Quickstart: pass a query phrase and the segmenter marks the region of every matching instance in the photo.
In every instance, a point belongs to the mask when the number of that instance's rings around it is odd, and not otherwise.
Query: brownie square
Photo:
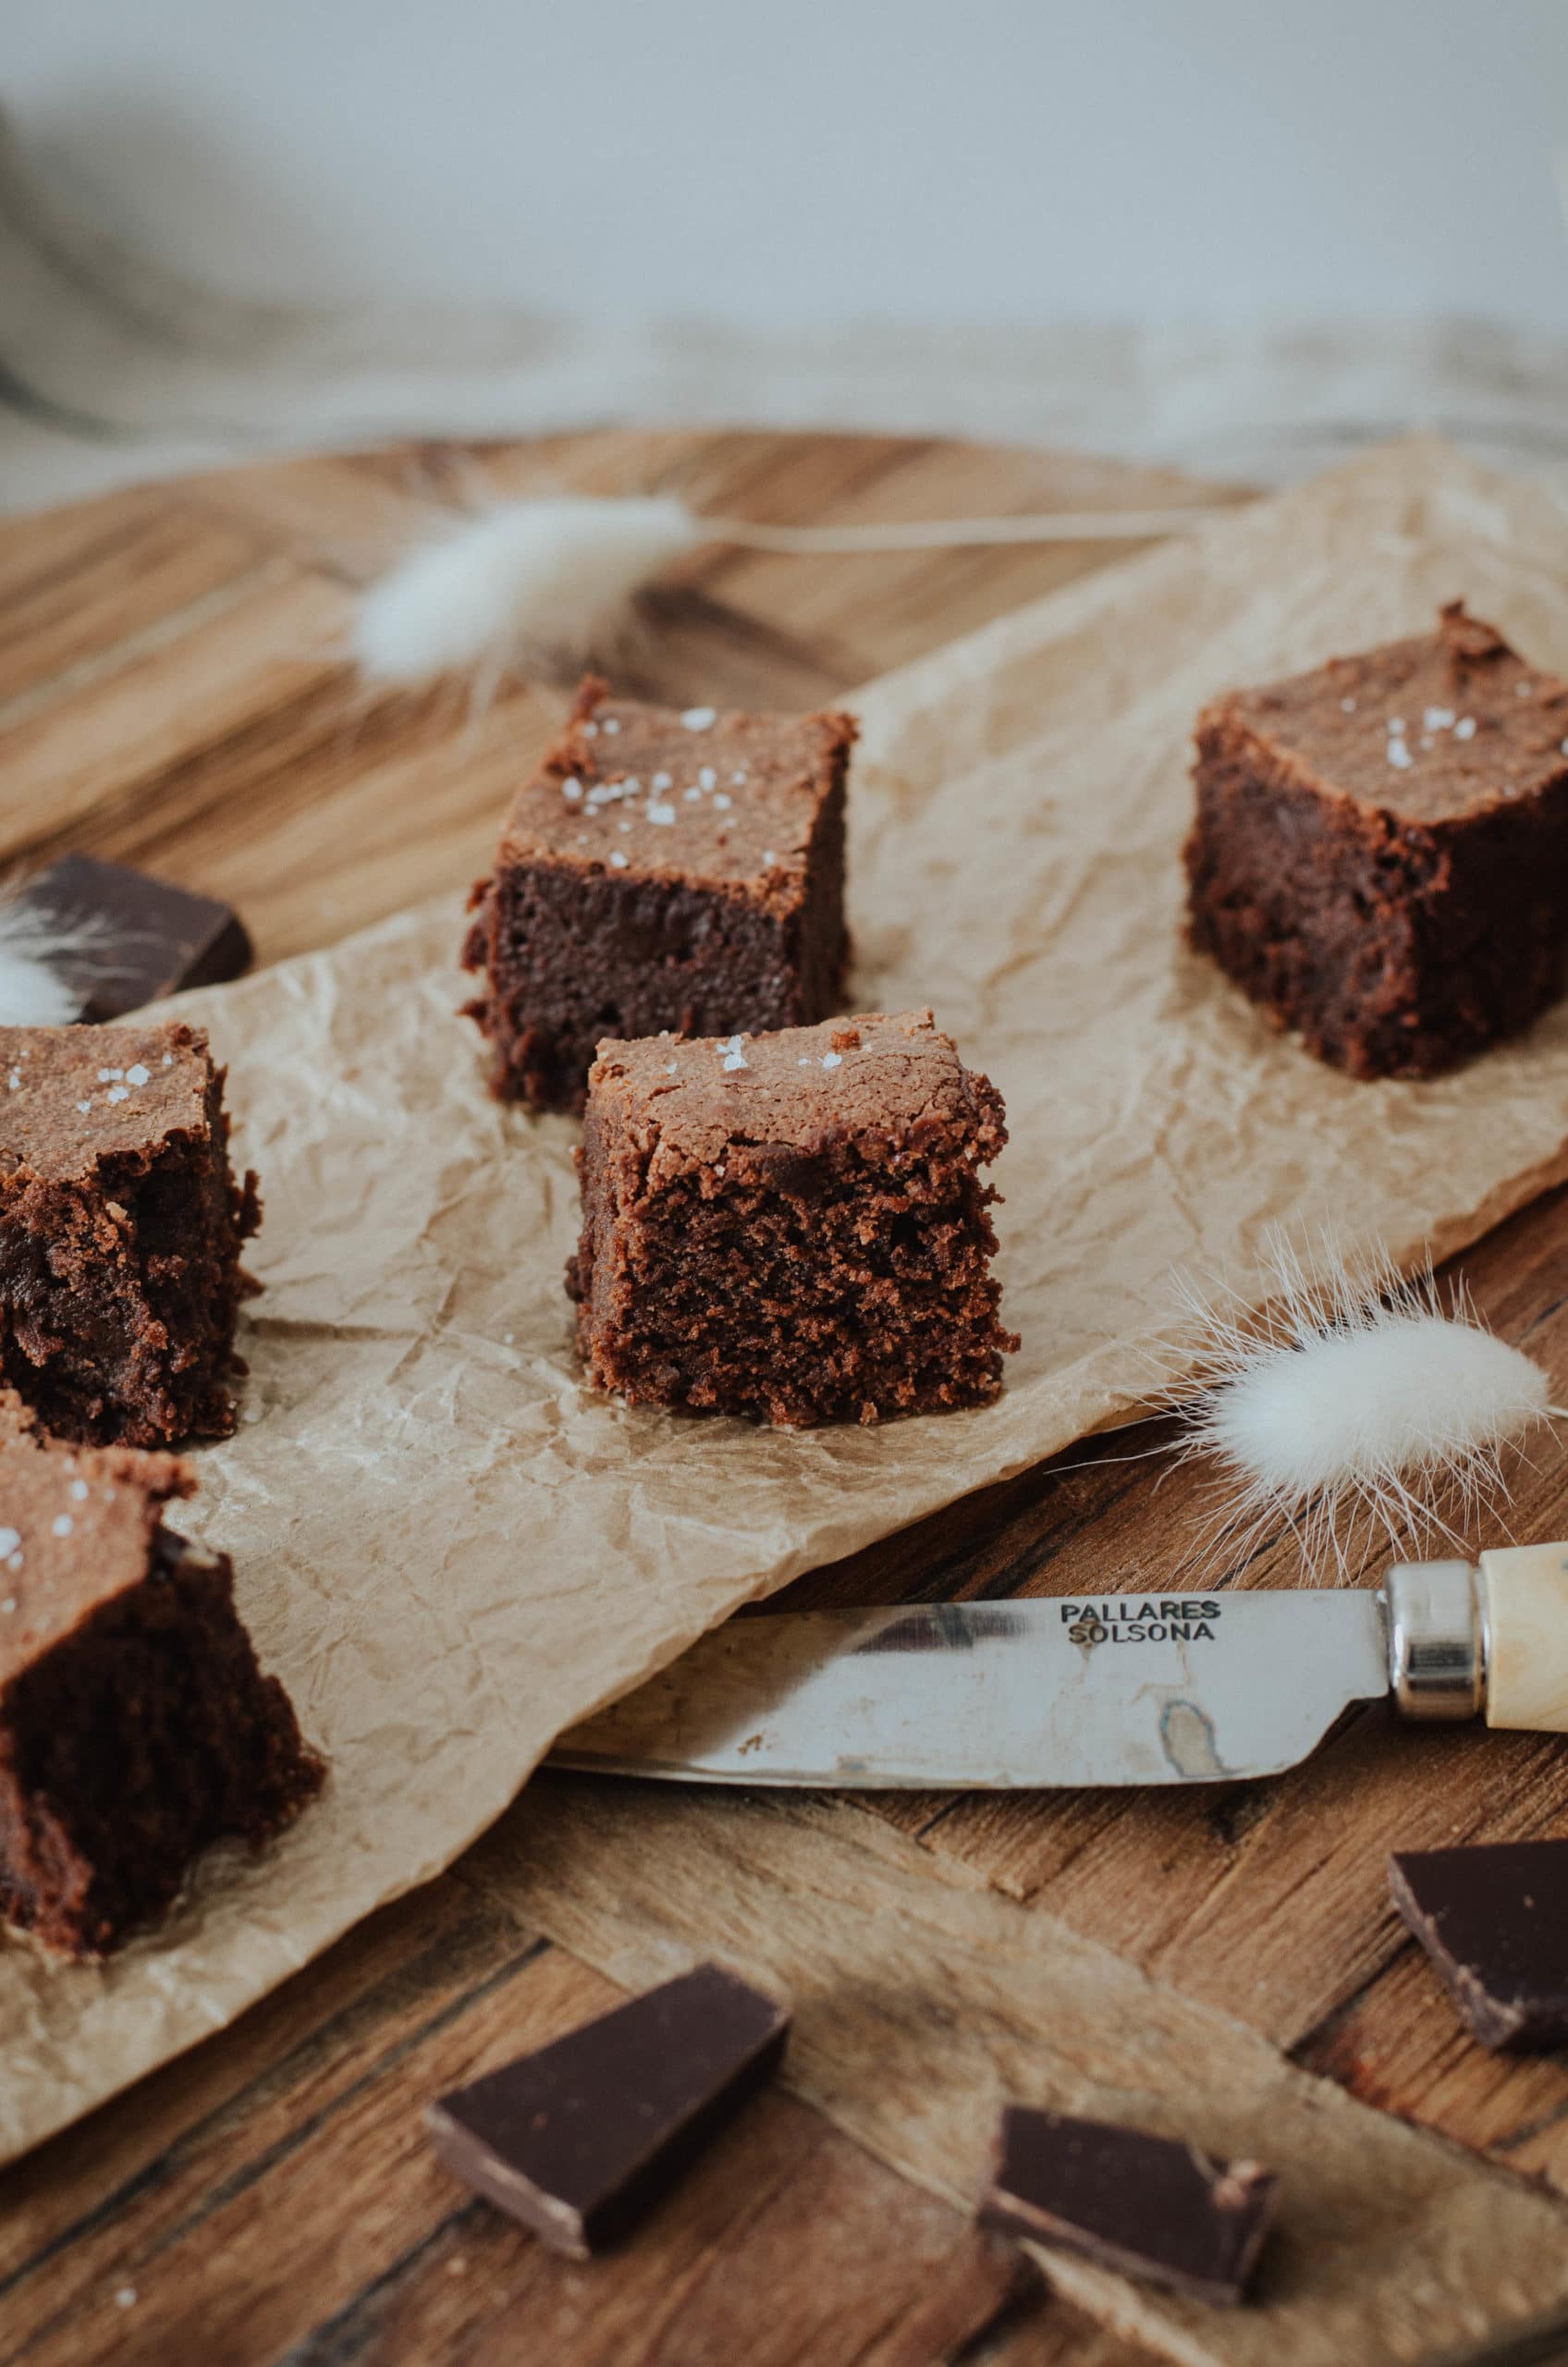
[[[0,1916],[69,1955],[104,1954],[172,1900],[196,1852],[223,1834],[258,1843],[280,1829],[320,1787],[324,1769],[304,1745],[282,1685],[260,1673],[250,1638],[234,1608],[232,1567],[226,1556],[204,1554],[162,1527],[164,1503],[195,1491],[190,1466],[166,1454],[72,1446],[43,1438],[14,1392],[0,1392]]]
[[[589,678],[561,734],[510,808],[492,877],[475,885],[464,965],[484,975],[484,990],[466,1007],[490,1041],[494,1091],[540,1109],[581,1110],[595,1046],[602,1037],[755,1031],[816,1022],[837,1007],[849,950],[843,913],[845,778],[857,727],[848,714],[753,715],[699,707],[680,712],[610,696],[603,681]]]
[[[238,1306],[252,1285],[239,1266],[240,1245],[260,1221],[255,1175],[238,1185],[229,1167],[223,1071],[214,1068],[203,1032],[174,1022],[162,1025],[0,1030],[0,1380],[19,1392],[48,1429],[67,1439],[153,1446],[193,1433],[220,1436],[232,1430],[236,1411],[227,1392]]]
[[[1003,1355],[1018,1344],[999,1325],[989,1190],[978,1174],[1006,1141],[1002,1098],[925,1013],[865,1016],[771,1034],[602,1043],[591,1074],[581,1166],[583,1228],[567,1286],[578,1302],[578,1339],[591,1384],[626,1398],[790,1425],[852,1421],[987,1404],[999,1392]]]
[[[1562,991],[1568,940],[1568,685],[1521,659],[1496,631],[1453,603],[1441,610],[1437,632],[1386,645],[1263,689],[1233,693],[1209,705],[1197,722],[1196,819],[1185,850],[1191,944],[1211,955],[1280,1028],[1297,1029],[1317,1057],[1360,1078],[1435,1074],[1526,1026]]]

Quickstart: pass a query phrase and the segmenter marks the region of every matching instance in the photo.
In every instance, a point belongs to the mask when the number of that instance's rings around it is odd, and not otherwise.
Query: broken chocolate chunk
[[[105,1023],[180,989],[231,980],[250,968],[253,950],[242,922],[228,906],[130,867],[80,854],[68,854],[31,877],[15,900],[59,945],[49,963],[80,997],[80,1019]]]
[[[1254,2161],[1217,2162],[1193,2146],[1134,2128],[1070,2117],[1048,2111],[1008,2106],[1002,2116],[990,2184],[980,2206],[983,2225],[1043,2243],[1070,2249],[1121,2274],[1221,2304],[1239,2301],[1252,2273],[1269,2220],[1277,2181],[1274,2174]]]
[[[449,2169],[560,2253],[583,2259],[621,2238],[775,2068],[785,2048],[790,2015],[770,1999],[715,1965],[704,1965],[435,2102],[425,2115],[435,2149]]]
[[[1568,2044],[1568,1837],[1397,1853],[1390,1860],[1390,1887],[1394,1906],[1435,1965],[1466,2026],[1484,2045],[1499,2050],[1529,2051]]]

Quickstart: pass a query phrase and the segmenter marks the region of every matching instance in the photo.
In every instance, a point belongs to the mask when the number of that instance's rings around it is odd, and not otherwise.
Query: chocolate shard
[[[184,889],[137,869],[81,854],[68,854],[28,880],[17,900],[45,928],[65,941],[52,963],[81,998],[80,1019],[105,1023],[182,988],[224,982],[242,975],[251,965],[253,949],[238,914],[219,901]]]
[[[1437,1967],[1465,2025],[1484,2045],[1505,2051],[1540,2050],[1568,2043],[1568,1837],[1396,1853],[1390,1860],[1390,1889],[1395,1907]]]
[[[1253,2161],[1216,2162],[1192,2145],[1121,2126],[1074,2118],[1048,2111],[1009,2106],[1002,2115],[991,2179],[979,2211],[983,2225],[1073,2251],[1120,2273],[1217,2303],[1238,2302],[1252,2274],[1270,2217],[1277,2183],[1275,2174]]]
[[[441,2098],[427,2109],[426,2123],[437,2152],[451,2170],[558,2252],[584,2259],[622,2238],[778,2065],[790,2022],[787,2010],[731,1974],[710,1963],[624,2005],[545,2047]]]

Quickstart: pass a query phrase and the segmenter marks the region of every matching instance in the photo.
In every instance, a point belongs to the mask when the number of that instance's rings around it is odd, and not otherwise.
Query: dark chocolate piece
[[[199,1551],[162,1526],[165,1502],[195,1492],[191,1466],[166,1454],[73,1447],[43,1439],[13,1392],[0,1393],[0,1915],[53,1947],[78,1956],[106,1953],[171,1901],[197,1851],[225,1834],[260,1843],[288,1823],[322,1784],[323,1766],[303,1744],[288,1698],[276,1679],[263,1674],[233,1600],[233,1572],[227,1557]]]
[[[242,1241],[255,1231],[261,1212],[253,1173],[238,1184],[230,1168],[223,1071],[214,1066],[204,1032],[177,1023],[39,1029],[0,1027],[0,1380],[18,1391],[50,1430],[66,1438],[151,1447],[175,1443],[188,1435],[227,1436],[236,1421],[229,1387],[238,1306],[253,1285],[239,1263]]]
[[[1568,1837],[1396,1853],[1390,1860],[1390,1889],[1395,1907],[1440,1974],[1465,2025],[1483,2044],[1498,2050],[1532,2051],[1568,2044]]]
[[[484,975],[484,991],[466,1008],[490,1041],[494,1091],[541,1109],[582,1109],[589,1067],[600,1038],[781,1028],[820,1020],[838,1006],[848,948],[843,912],[846,771],[856,726],[848,714],[755,715],[696,707],[680,712],[612,696],[592,678],[536,775],[516,793],[491,877],[475,887],[464,965]]]
[[[1190,935],[1280,1027],[1299,1030],[1309,1050],[1356,1077],[1432,1075],[1525,1028],[1562,993],[1568,970],[1568,684],[1522,660],[1495,631],[1453,604],[1441,612],[1438,632],[1333,661],[1309,674],[1217,699],[1197,720],[1196,817],[1186,848]]]
[[[427,2126],[439,2156],[459,2176],[558,2252],[582,2259],[620,2239],[772,2072],[783,2054],[790,2018],[784,2008],[711,1963],[702,1966],[445,2097],[427,2109]]]
[[[568,1284],[579,1302],[579,1343],[591,1384],[647,1402],[792,1425],[859,1421],[987,1404],[1000,1392],[1003,1355],[1018,1344],[1000,1326],[988,1205],[996,1196],[978,1176],[1006,1141],[1001,1098],[925,1013],[828,1021],[814,1028],[695,1041],[604,1042],[592,1073],[581,1168],[584,1226]]]
[[[1011,2105],[1002,2114],[991,2181],[981,2205],[982,2223],[1003,2231],[1073,2250],[1120,2273],[1219,2304],[1239,2301],[1252,2274],[1270,2218],[1277,2182],[1275,2174],[1253,2161],[1216,2162],[1193,2146],[1130,2128]]]
[[[28,879],[14,901],[65,940],[66,949],[50,964],[80,997],[82,1020],[105,1023],[178,990],[231,980],[250,968],[253,951],[245,927],[231,907],[131,867],[73,852]]]

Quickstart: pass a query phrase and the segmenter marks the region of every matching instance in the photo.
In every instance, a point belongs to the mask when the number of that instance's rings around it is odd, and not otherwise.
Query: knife
[[[1190,1591],[945,1604],[743,1617],[705,1637],[670,1668],[560,1738],[551,1762],[572,1770],[696,1782],[847,1788],[1028,1788],[1203,1783],[1275,1775],[1305,1758],[1349,1708],[1390,1695],[1401,1715],[1422,1721],[1485,1718],[1491,1727],[1568,1733],[1568,1543],[1484,1552],[1477,1566],[1449,1560],[1391,1566],[1378,1590]]]

